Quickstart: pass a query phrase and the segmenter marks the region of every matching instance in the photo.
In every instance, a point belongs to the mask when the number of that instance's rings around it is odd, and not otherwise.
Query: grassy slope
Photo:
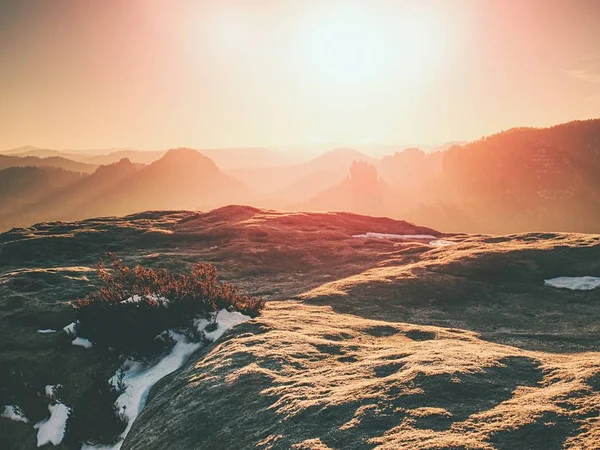
[[[363,317],[462,328],[480,332],[487,339],[534,350],[567,351],[600,350],[600,326],[597,319],[600,315],[599,295],[597,291],[572,291],[558,290],[544,285],[543,280],[560,276],[600,275],[600,235],[532,233],[499,237],[469,237],[456,245],[425,251],[411,257],[393,257],[376,267],[359,274],[325,284],[300,296],[311,303],[332,305],[336,311],[355,314]]]
[[[442,448],[497,449],[516,449],[595,448],[600,435],[597,418],[600,411],[600,359],[595,352],[564,355],[529,351],[479,340],[474,333],[461,330],[371,320],[335,312],[329,307],[312,306],[293,302],[271,302],[263,315],[254,321],[240,326],[222,342],[191,362],[180,372],[162,381],[152,392],[150,402],[136,423],[123,449],[244,449],[261,448],[284,449],[437,449]]]
[[[586,449],[597,436],[597,366],[600,362],[597,351],[597,292],[567,292],[543,286],[543,278],[561,275],[600,275],[600,236],[535,234],[495,237],[454,235],[446,237],[463,243],[437,250],[423,243],[351,238],[353,234],[369,232],[440,234],[402,222],[347,214],[276,213],[245,207],[229,207],[206,214],[176,213],[149,213],[124,218],[41,225],[0,235],[0,368],[22,365],[42,390],[44,384],[63,383],[73,403],[93,386],[93,379],[80,373],[83,367],[106,377],[114,368],[114,361],[102,360],[92,351],[66,345],[64,337],[36,334],[37,328],[61,328],[73,319],[66,301],[84,295],[96,280],[88,271],[105,251],[117,251],[127,262],[184,271],[199,260],[215,263],[224,277],[272,300],[296,298],[307,304],[273,302],[256,322],[240,326],[225,342],[198,356],[181,375],[171,377],[153,391],[149,409],[141,416],[124,448],[145,448],[144,430],[156,428],[156,448],[216,448],[240,448],[240,443],[277,448],[347,448],[351,441],[358,447],[418,448],[412,438],[425,448],[448,448],[450,442],[468,435],[473,448],[515,448],[511,440],[526,440],[528,448],[559,448],[566,441]],[[32,449],[36,438],[31,426],[0,419],[0,448]],[[45,406],[36,405],[26,412],[35,422],[43,417]],[[183,407],[173,416],[161,414],[166,402]],[[405,398],[406,388],[424,391]],[[454,327],[455,331],[422,325]]]

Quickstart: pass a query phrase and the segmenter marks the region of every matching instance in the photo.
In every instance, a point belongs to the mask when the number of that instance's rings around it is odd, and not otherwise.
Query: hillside
[[[79,160],[77,154],[66,151],[59,150],[38,148],[33,146],[25,146],[17,148],[4,150],[0,150],[0,154],[8,156],[29,157],[27,156],[43,158],[50,157],[61,157],[69,159],[76,161],[85,162]]]
[[[123,159],[128,159],[134,163],[145,164],[150,164],[160,159],[166,154],[168,150],[143,150],[123,149],[115,150],[111,149],[101,150],[63,150],[43,149],[30,146],[26,146],[18,148],[0,151],[1,155],[17,157],[37,157],[41,158],[54,157],[60,157],[97,166],[113,164]],[[250,169],[280,166],[290,164],[293,159],[287,155],[267,148],[257,147],[248,147],[246,148],[232,148],[200,149],[196,150],[212,159],[221,169],[232,170],[242,168]]]
[[[548,128],[517,128],[492,135],[473,142],[445,146],[443,150],[428,153],[416,148],[408,148],[377,160],[352,148],[337,148],[303,163],[293,163],[282,153],[261,147],[210,149],[199,152],[187,148],[185,157],[173,158],[173,151],[145,151],[121,150],[103,155],[83,152],[79,155],[91,164],[72,161],[60,156],[39,157],[22,155],[71,155],[51,150],[29,148],[15,149],[15,155],[0,157],[0,167],[19,165],[52,166],[90,173],[101,163],[114,163],[126,156],[141,169],[136,176],[126,179],[115,178],[112,188],[95,194],[87,189],[85,196],[91,196],[83,209],[76,206],[76,213],[36,214],[28,210],[13,221],[3,217],[2,224],[29,225],[35,221],[63,218],[70,220],[96,216],[129,214],[144,209],[208,209],[231,203],[244,203],[266,208],[346,211],[402,218],[446,231],[484,233],[508,233],[542,231],[557,232],[599,232],[600,200],[600,119],[567,123]],[[356,161],[370,164],[378,172],[372,176],[351,174],[351,165]]]
[[[510,130],[461,146],[455,146],[443,153],[442,170],[439,179],[432,183],[428,191],[434,196],[424,208],[408,214],[411,219],[427,223],[447,223],[445,229],[454,230],[499,233],[545,230],[550,231],[599,232],[598,219],[600,213],[600,119],[568,123],[545,129],[526,128]],[[441,204],[463,218],[456,221],[447,215],[436,215],[430,205]]]
[[[13,167],[0,170],[0,214],[7,214],[28,204],[34,203],[42,198],[76,182],[80,180],[84,176],[80,173],[68,171],[63,169],[52,167],[33,167]]]
[[[285,213],[234,205],[206,213],[156,212],[70,223],[50,223],[0,234],[0,311],[5,327],[0,330],[0,378],[7,380],[6,370],[18,369],[19,377],[8,377],[10,391],[0,389],[0,403],[23,405],[30,424],[0,418],[0,447],[27,450],[35,445],[34,423],[45,416],[43,398],[34,395],[48,384],[63,384],[61,399],[75,409],[77,418],[57,449],[75,448],[105,427],[111,404],[100,403],[95,385],[114,374],[114,361],[103,360],[97,350],[65,345],[63,331],[51,335],[36,333],[37,329],[60,329],[73,320],[67,301],[86,294],[98,282],[92,268],[105,251],[117,251],[127,263],[182,271],[200,260],[215,263],[223,277],[269,300],[262,316],[237,326],[218,341],[192,355],[186,366],[156,384],[122,449],[235,449],[242,448],[307,449],[438,449],[442,448],[509,449],[596,448],[600,430],[598,422],[600,365],[597,290],[556,289],[544,281],[560,276],[600,276],[600,235],[536,233],[501,236],[447,234],[402,221],[343,213]]]
[[[193,150],[187,149],[175,149],[168,152],[159,160],[147,166],[140,167],[125,159],[111,165],[101,166],[92,174],[62,190],[52,192],[37,202],[0,216],[0,227],[6,229],[16,226],[28,226],[37,222],[56,220],[78,220],[100,216],[113,216],[127,214],[142,210],[208,209],[229,203],[242,202],[253,197],[252,191],[240,182],[222,173],[212,160]]]
[[[505,131],[464,145],[453,145],[449,149],[428,154],[418,149],[411,148],[385,156],[379,162],[371,163],[376,167],[380,181],[368,183],[363,193],[354,193],[361,183],[354,182],[352,175],[342,182],[331,178],[327,187],[320,183],[313,183],[322,189],[316,194],[312,188],[307,188],[308,197],[295,196],[292,205],[310,209],[343,210],[403,218],[447,231],[489,233],[510,233],[536,231],[599,232],[600,197],[600,119],[573,122],[544,129],[522,128]],[[351,200],[358,195],[371,196],[373,203],[366,210],[363,203]],[[308,183],[297,182],[297,187]]]
[[[76,172],[89,173],[93,172],[97,167],[96,165],[74,161],[61,156],[51,156],[47,157],[27,156],[23,157],[17,156],[0,155],[0,169],[3,169],[11,167],[25,167],[29,166],[38,167],[55,167]]]
[[[60,190],[45,192],[43,197],[34,202],[12,212],[0,215],[0,227],[5,229],[17,226],[28,226],[37,222],[60,220],[75,220],[88,218],[98,214],[98,209],[94,204],[117,185],[137,172],[137,168],[128,160],[123,160],[118,163],[107,166],[101,166],[92,174]]]
[[[91,202],[89,207],[95,211],[95,215],[122,215],[147,210],[207,209],[229,203],[241,202],[252,197],[251,190],[235,179],[223,173],[211,159],[192,149],[174,149],[168,151],[161,159],[140,170],[133,176],[127,178],[116,184],[108,191]]]

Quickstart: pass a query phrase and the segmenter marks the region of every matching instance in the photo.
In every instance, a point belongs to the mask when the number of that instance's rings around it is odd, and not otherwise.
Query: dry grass
[[[600,306],[597,291],[574,292],[545,287],[542,280],[555,276],[600,275],[600,236],[536,233],[506,236],[442,235],[460,244],[436,249],[424,243],[350,237],[367,232],[435,234],[405,222],[345,214],[278,213],[245,207],[229,207],[204,214],[151,212],[126,218],[45,224],[0,235],[0,310],[6,327],[1,331],[0,368],[35,367],[36,390],[58,382],[71,390],[67,403],[74,405],[90,385],[78,370],[83,366],[98,374],[114,374],[114,368],[97,359],[95,352],[60,344],[58,336],[36,334],[39,328],[60,328],[73,320],[66,301],[87,294],[99,280],[93,275],[70,270],[77,267],[90,267],[109,249],[127,257],[125,262],[184,273],[201,260],[214,264],[221,275],[253,294],[263,295],[270,300],[299,299],[303,302],[269,302],[264,316],[239,326],[219,344],[195,356],[185,370],[162,381],[150,394],[149,403],[124,448],[172,449],[209,448],[340,449],[486,448],[509,449],[597,448],[600,440],[599,399]],[[26,450],[35,439],[33,428],[20,432],[18,424],[0,420],[0,442],[17,442]],[[147,233],[153,228],[167,231]]]
[[[536,233],[498,237],[472,236],[462,240],[456,245],[434,249],[427,248],[416,254],[388,253],[385,260],[359,273],[323,284],[302,294],[300,298],[310,303],[330,305],[337,311],[376,319],[435,325],[473,330],[481,333],[484,338],[528,349],[566,352],[575,351],[600,350],[600,305],[597,292],[559,290],[544,285],[544,280],[559,276],[600,275],[600,236],[575,234],[544,234]]]
[[[596,353],[561,355],[528,351],[483,341],[472,332],[364,319],[334,312],[330,307],[309,306],[294,302],[270,302],[261,318],[240,327],[225,340],[157,389],[127,441],[123,449],[193,448],[350,449],[429,449],[450,448],[483,449],[521,448],[534,449],[572,448],[589,449],[598,448],[600,401],[600,355]]]

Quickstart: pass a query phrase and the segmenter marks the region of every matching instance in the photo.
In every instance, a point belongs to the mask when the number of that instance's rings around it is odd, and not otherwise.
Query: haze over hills
[[[10,156],[47,158],[52,157],[61,157],[74,161],[96,165],[105,165],[112,164],[126,158],[135,163],[144,164],[149,164],[156,161],[166,154],[167,150],[136,150],[130,149],[108,150],[62,150],[42,149],[31,146],[26,146],[18,148],[0,151],[0,155]],[[294,162],[296,158],[291,155],[260,147],[203,149],[197,151],[214,160],[222,169],[254,168],[260,168],[285,165]]]
[[[0,155],[0,169],[12,167],[25,167],[29,166],[38,167],[56,167],[72,171],[87,173],[92,173],[97,167],[97,165],[89,164],[71,160],[61,156],[51,156],[47,157],[27,156],[24,157]]]
[[[13,167],[0,170],[0,214],[6,214],[30,203],[33,203],[49,195],[53,195],[62,188],[73,185],[83,177],[82,173],[69,171],[56,167]]]
[[[545,129],[525,128],[508,130],[465,145],[454,145],[444,151],[429,153],[411,147],[378,160],[350,148],[335,149],[304,163],[284,164],[285,156],[262,148],[210,150],[203,153],[188,149],[157,152],[122,151],[105,155],[85,156],[97,162],[110,161],[119,156],[136,155],[139,161],[154,161],[147,165],[132,165],[132,161],[111,164],[94,175],[63,188],[62,192],[48,191],[45,198],[30,197],[18,208],[4,209],[0,219],[0,227],[27,226],[37,221],[79,219],[101,215],[129,214],[146,209],[205,209],[233,203],[248,203],[269,208],[349,211],[403,218],[448,231],[506,233],[538,230],[588,232],[599,231],[600,200],[600,119],[568,123]],[[89,173],[98,166],[69,160],[61,156],[0,156],[0,166],[48,166]]]
[[[124,159],[117,163],[105,166],[101,166],[92,174],[56,192],[48,193],[37,201],[28,204],[10,214],[0,215],[0,222],[6,227],[22,226],[42,221],[82,219],[102,215],[103,210],[98,208],[98,203],[109,192],[125,180],[134,175],[139,169],[128,160]]]
[[[339,148],[324,153],[317,157],[306,162],[293,165],[255,169],[241,169],[230,171],[233,175],[250,185],[254,186],[262,192],[276,198],[281,197],[287,201],[302,198],[307,198],[332,185],[345,177],[351,164],[356,160],[361,161],[375,162],[376,159],[349,148]],[[307,194],[303,194],[301,190],[305,190]]]
[[[222,173],[210,159],[191,149],[175,149],[169,151],[159,160],[147,166],[140,168],[127,159],[123,159],[117,163],[100,167],[92,174],[65,188],[8,215],[0,216],[0,223],[16,225],[46,220],[74,220],[100,216],[111,216],[129,214],[140,210],[161,209],[203,209],[230,202],[241,202],[250,198],[252,194],[251,190],[240,182]]]
[[[394,205],[405,203],[406,199],[401,197],[401,191],[395,190],[379,177],[375,166],[363,161],[355,161],[350,167],[348,176],[338,184],[321,192],[300,205],[298,209],[321,211],[351,211],[361,214],[377,216],[389,216],[389,212],[395,209]]]
[[[408,149],[382,159],[380,164],[374,164],[364,190],[357,189],[361,184],[356,176],[351,176],[342,184],[317,196],[303,206],[310,209],[331,209],[358,208],[355,198],[368,196],[367,191],[373,200],[371,213],[376,211],[394,217],[402,217],[420,223],[450,231],[505,233],[541,230],[554,231],[596,232],[600,231],[600,119],[568,123],[545,129],[526,128],[509,130],[462,146],[453,146],[446,151],[427,154],[417,149]],[[383,179],[390,187],[382,186]],[[394,199],[381,202],[381,198]]]
[[[207,209],[227,203],[239,203],[252,198],[252,190],[239,181],[223,173],[211,159],[191,149],[175,149],[169,151],[160,159],[142,169],[133,176],[116,185],[102,197],[94,201],[94,206],[99,210],[105,211],[104,215],[121,215],[149,209]]]

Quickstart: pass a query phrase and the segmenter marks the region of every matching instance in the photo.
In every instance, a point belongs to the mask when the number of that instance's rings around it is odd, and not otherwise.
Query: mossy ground
[[[141,431],[154,426],[157,448],[240,448],[240,442],[250,448],[392,448],[520,448],[514,443],[525,442],[525,448],[591,448],[599,439],[598,409],[599,291],[573,292],[544,287],[543,280],[555,276],[600,275],[600,236],[538,233],[497,237],[466,235],[444,235],[459,244],[437,249],[424,243],[350,237],[365,232],[441,234],[399,221],[344,214],[279,213],[244,207],[229,207],[206,214],[153,212],[128,217],[41,225],[0,234],[0,373],[23,373],[11,378],[16,385],[0,392],[0,404],[19,404],[31,420],[29,425],[0,419],[0,448],[29,449],[36,447],[33,423],[45,417],[47,402],[37,394],[47,384],[62,384],[66,403],[110,408],[109,396],[98,392],[98,380],[109,380],[119,362],[94,351],[72,346],[61,329],[75,318],[67,302],[84,296],[99,285],[92,268],[107,251],[117,252],[128,264],[185,272],[202,260],[216,265],[222,278],[270,300],[289,300],[268,303],[264,318],[237,327],[224,341],[193,358],[186,370],[163,381],[153,389],[147,410],[138,420],[124,448],[147,448]],[[96,415],[82,416],[77,428],[99,438],[117,423],[98,421]],[[206,407],[192,403],[167,416],[157,406],[188,397],[206,400]],[[58,448],[78,448],[82,435],[75,433]],[[37,334],[36,329],[59,329],[56,335]]]

